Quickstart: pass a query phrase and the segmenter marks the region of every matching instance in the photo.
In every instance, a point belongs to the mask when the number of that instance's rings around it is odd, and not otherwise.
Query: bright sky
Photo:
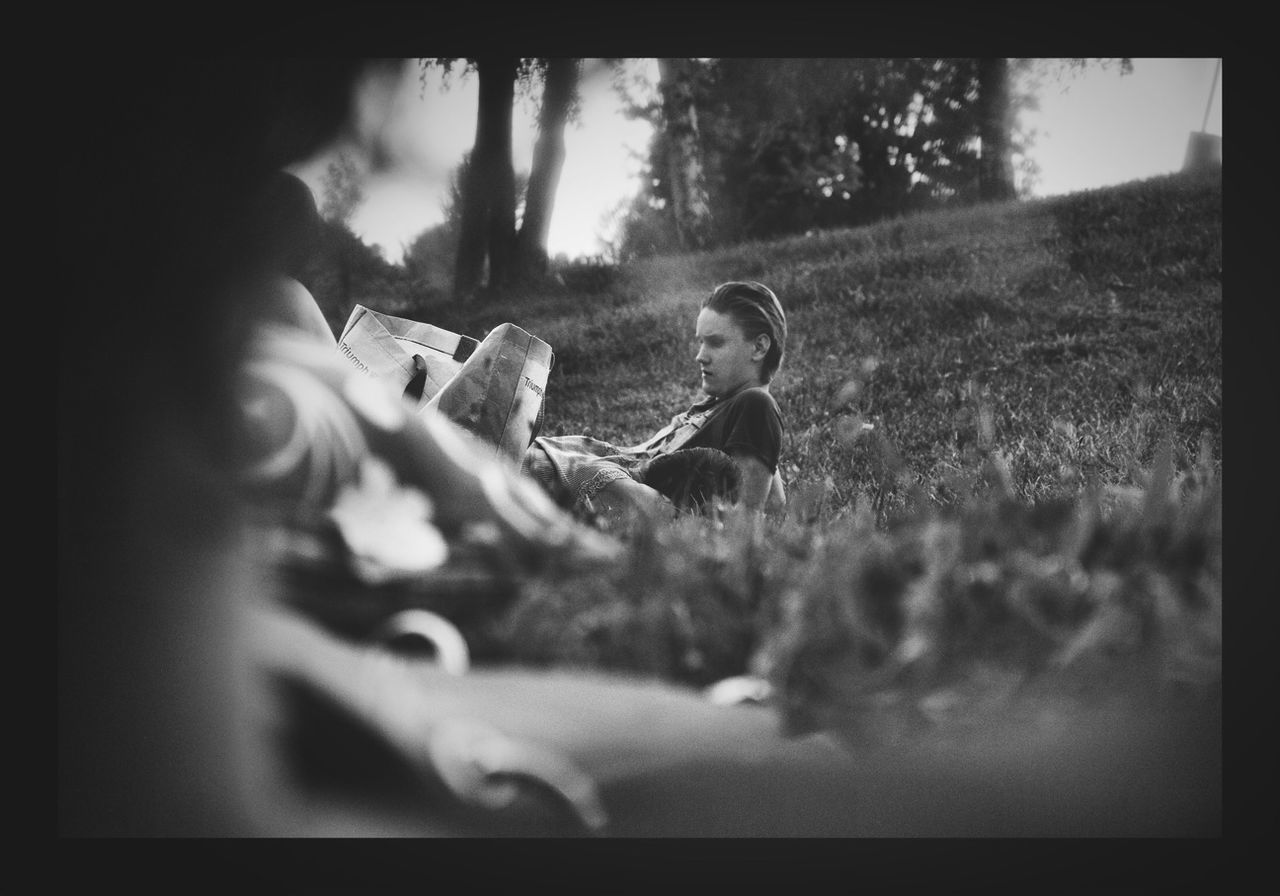
[[[380,246],[389,260],[399,261],[404,246],[423,230],[443,221],[442,202],[448,191],[447,176],[475,140],[478,82],[474,75],[461,78],[457,67],[442,91],[439,70],[429,72],[425,89],[420,83],[420,71],[411,65],[392,103],[390,132],[386,135],[402,160],[397,170],[366,180],[364,202],[352,219],[352,227],[367,243]],[[548,241],[549,253],[573,256],[598,254],[603,249],[598,234],[611,231],[619,206],[637,193],[642,161],[632,153],[645,154],[651,134],[649,124],[625,117],[608,71],[584,67],[579,117],[565,127],[566,156],[555,201]],[[535,103],[517,98],[513,114],[513,160],[516,172],[529,172],[537,133]],[[323,155],[296,170],[317,191],[331,157]],[[626,69],[657,85],[657,60],[629,60]]]
[[[1041,169],[1035,195],[1055,195],[1169,173],[1181,169],[1190,133],[1202,130],[1208,105],[1207,133],[1222,136],[1222,71],[1210,102],[1216,59],[1134,59],[1131,75],[1121,76],[1117,68],[1093,69],[1056,81],[1046,80],[1040,94],[1040,111],[1024,113],[1022,123],[1038,132],[1030,154]],[[477,78],[453,75],[446,90],[440,90],[440,73],[432,73],[423,88],[416,67],[408,66],[406,79],[386,95],[391,114],[387,137],[399,163],[392,172],[371,178],[365,185],[365,200],[351,224],[366,242],[380,246],[389,260],[399,261],[404,246],[426,228],[442,221],[441,200],[447,190],[447,174],[475,140]],[[612,236],[618,208],[638,191],[641,159],[650,138],[649,125],[625,118],[607,72],[599,72],[583,80],[581,117],[565,129],[566,155],[548,239],[550,254],[591,255],[602,250],[601,236]],[[535,105],[517,100],[513,118],[513,152],[516,171],[529,171],[537,131]],[[320,156],[297,171],[317,188],[329,158]],[[629,70],[656,84],[655,60],[630,60]]]
[[[1121,76],[1117,67],[1090,70],[1080,75],[1063,77],[1058,83],[1047,81],[1039,93],[1040,111],[1023,113],[1022,124],[1039,132],[1029,153],[1042,170],[1034,195],[1048,196],[1121,183],[1177,171],[1182,167],[1190,134],[1201,130],[1222,137],[1222,98],[1223,74],[1220,69],[1214,86],[1215,59],[1178,59],[1136,58],[1132,74]]]

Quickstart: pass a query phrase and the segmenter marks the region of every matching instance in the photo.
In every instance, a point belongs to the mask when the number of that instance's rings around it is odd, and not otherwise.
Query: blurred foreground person
[[[58,830],[64,836],[616,835],[621,836],[1078,835],[1215,833],[1212,776],[1182,774],[1213,760],[1213,733],[1197,723],[1104,713],[1068,733],[992,729],[960,745],[935,738],[904,750],[852,752],[825,735],[788,738],[766,708],[714,705],[685,689],[584,673],[473,669],[438,615],[382,606],[379,584],[408,578],[468,597],[468,582],[507,570],[611,562],[621,547],[563,514],[532,482],[479,458],[469,435],[443,419],[425,421],[338,358],[318,328],[269,285],[287,272],[286,252],[260,232],[260,202],[287,163],[305,157],[352,124],[353,85],[379,64],[346,60],[176,60],[101,63],[84,125],[62,168],[61,216],[76,300],[60,313],[58,572]],[[434,664],[390,648],[397,637],[426,634],[438,647]],[[707,384],[733,391],[721,364],[711,360]],[[342,576],[325,565],[337,542],[348,564]]]
[[[251,830],[242,788],[244,713],[250,665],[241,616],[263,585],[244,543],[244,510],[231,475],[230,388],[261,309],[253,304],[265,281],[280,273],[281,259],[249,227],[252,202],[285,162],[314,151],[347,123],[350,87],[362,66],[356,62],[221,61],[180,57],[153,59],[115,57],[94,63],[95,89],[77,109],[76,134],[67,137],[59,180],[59,220],[73,286],[60,310],[58,573],[59,577],[58,706],[59,832],[74,835],[231,834]]]
[[[353,86],[377,62],[191,59],[102,63],[99,100],[88,108],[83,132],[96,139],[93,153],[71,148],[62,168],[64,245],[77,252],[75,304],[62,310],[62,373],[59,384],[59,832],[65,835],[210,835],[403,830],[444,833],[461,831],[470,811],[504,805],[534,781],[534,807],[569,805],[570,830],[596,830],[605,822],[593,785],[570,757],[520,730],[532,707],[542,723],[601,757],[634,735],[625,716],[604,729],[582,725],[621,693],[652,700],[652,690],[584,680],[544,683],[537,675],[467,676],[481,687],[468,697],[446,671],[411,662],[298,611],[288,563],[335,533],[363,578],[353,588],[433,567],[446,540],[472,550],[483,566],[608,562],[618,547],[561,512],[531,481],[478,459],[467,434],[442,419],[423,422],[341,362],[326,342],[297,279],[298,234],[280,171],[353,126]],[[362,780],[385,770],[389,737],[415,781],[430,791],[406,817],[397,802],[359,806]],[[692,694],[661,692],[685,712],[710,709]],[[316,794],[337,790],[331,816],[317,810]],[[433,693],[446,701],[443,716],[421,715]],[[752,713],[746,721],[764,736],[772,722]]]

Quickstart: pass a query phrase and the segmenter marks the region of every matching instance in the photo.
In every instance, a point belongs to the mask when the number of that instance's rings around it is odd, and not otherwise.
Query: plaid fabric
[[[669,424],[644,443],[624,448],[589,436],[540,437],[534,440],[523,461],[522,469],[538,481],[561,506],[577,510],[590,510],[592,498],[608,483],[623,478],[641,479],[645,467],[652,458],[677,450],[703,427],[725,403],[714,398],[708,398],[673,416]]]
[[[635,471],[648,459],[645,453],[633,453],[585,436],[539,437],[526,453],[523,467],[561,506],[578,509],[589,509],[593,498],[607,483],[623,478],[636,478]]]

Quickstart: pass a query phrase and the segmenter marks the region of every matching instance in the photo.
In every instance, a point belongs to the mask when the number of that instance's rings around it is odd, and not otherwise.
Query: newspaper
[[[422,413],[439,413],[494,446],[498,454],[518,463],[540,428],[546,386],[555,355],[547,343],[509,322],[493,329],[482,342],[432,325],[392,316],[358,305],[353,310],[339,340],[338,349],[354,366],[399,392]]]

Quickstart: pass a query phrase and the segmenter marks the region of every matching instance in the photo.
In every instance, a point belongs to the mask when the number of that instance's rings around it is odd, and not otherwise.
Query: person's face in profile
[[[752,340],[748,339],[740,325],[729,316],[708,308],[703,308],[697,318],[695,340],[697,347],[696,359],[701,371],[701,389],[710,396],[726,396],[746,385],[759,385],[761,380],[761,366],[769,344],[767,336],[759,336]]]

